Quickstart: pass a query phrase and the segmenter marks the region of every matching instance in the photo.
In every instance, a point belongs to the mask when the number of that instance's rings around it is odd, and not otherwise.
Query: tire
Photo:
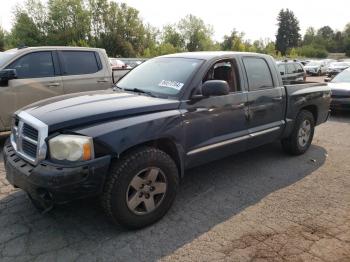
[[[314,134],[315,124],[315,120],[312,113],[306,110],[301,110],[297,116],[295,124],[291,134],[288,138],[284,139],[281,141],[283,149],[288,153],[292,155],[300,155],[305,153],[311,145]],[[309,122],[309,129],[306,128],[308,125],[304,126]],[[310,131],[304,131],[308,129]]]
[[[163,217],[170,208],[176,196],[179,182],[178,170],[176,165],[172,158],[164,152],[158,149],[149,147],[144,147],[130,153],[120,160],[112,164],[109,175],[106,181],[101,199],[102,206],[105,211],[112,221],[130,229],[135,229],[145,227],[154,223]],[[164,191],[164,193],[159,192]]]

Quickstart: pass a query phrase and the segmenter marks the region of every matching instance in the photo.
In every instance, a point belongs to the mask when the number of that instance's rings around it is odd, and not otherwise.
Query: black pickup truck
[[[174,201],[178,187],[186,169],[277,140],[281,141],[283,148],[289,153],[295,155],[304,153],[312,142],[315,126],[327,121],[332,93],[326,84],[310,83],[283,86],[281,76],[272,57],[262,54],[230,52],[196,52],[162,56],[147,61],[122,78],[112,90],[87,92],[56,97],[32,104],[14,114],[11,137],[4,147],[4,156],[8,182],[26,191],[36,207],[46,211],[54,205],[80,198],[99,196],[103,207],[112,220],[130,228],[140,228],[153,223],[164,216]]]

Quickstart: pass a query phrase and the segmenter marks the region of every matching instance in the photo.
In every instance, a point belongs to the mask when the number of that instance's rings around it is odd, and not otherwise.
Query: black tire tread
[[[281,143],[283,148],[286,153],[293,155],[300,155],[306,152],[310,145],[312,141],[314,133],[315,122],[313,114],[310,111],[306,110],[301,110],[298,114],[296,118],[296,121],[293,130],[291,134],[288,138],[282,140]],[[299,128],[300,125],[307,117],[311,122],[312,127],[310,140],[309,144],[306,148],[306,149],[301,150],[298,146],[298,142],[297,140]]]
[[[122,158],[114,161],[111,165],[109,175],[106,180],[102,195],[100,199],[102,208],[110,219],[114,222],[133,229],[144,227],[141,225],[133,225],[114,215],[112,210],[111,199],[113,189],[119,178],[125,170],[128,170],[130,166],[140,159],[152,158],[155,154],[160,160],[166,162],[177,174],[177,166],[168,154],[156,148],[150,147],[140,147],[126,155]],[[177,184],[178,186],[178,179]]]

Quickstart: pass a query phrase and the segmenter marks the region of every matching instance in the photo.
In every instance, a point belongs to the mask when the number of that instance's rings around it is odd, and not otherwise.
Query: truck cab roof
[[[238,56],[252,56],[267,57],[271,57],[269,56],[264,54],[256,53],[244,52],[224,51],[200,51],[198,52],[188,52],[172,54],[161,56],[164,57],[187,58],[192,59],[210,60],[216,58],[220,58]]]

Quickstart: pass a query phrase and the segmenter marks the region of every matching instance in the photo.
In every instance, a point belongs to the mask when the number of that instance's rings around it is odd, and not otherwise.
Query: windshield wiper
[[[130,89],[125,88],[121,90],[128,91],[129,91],[133,92],[146,94],[152,97],[158,97],[152,93],[148,91],[143,90],[138,88],[134,88]]]

